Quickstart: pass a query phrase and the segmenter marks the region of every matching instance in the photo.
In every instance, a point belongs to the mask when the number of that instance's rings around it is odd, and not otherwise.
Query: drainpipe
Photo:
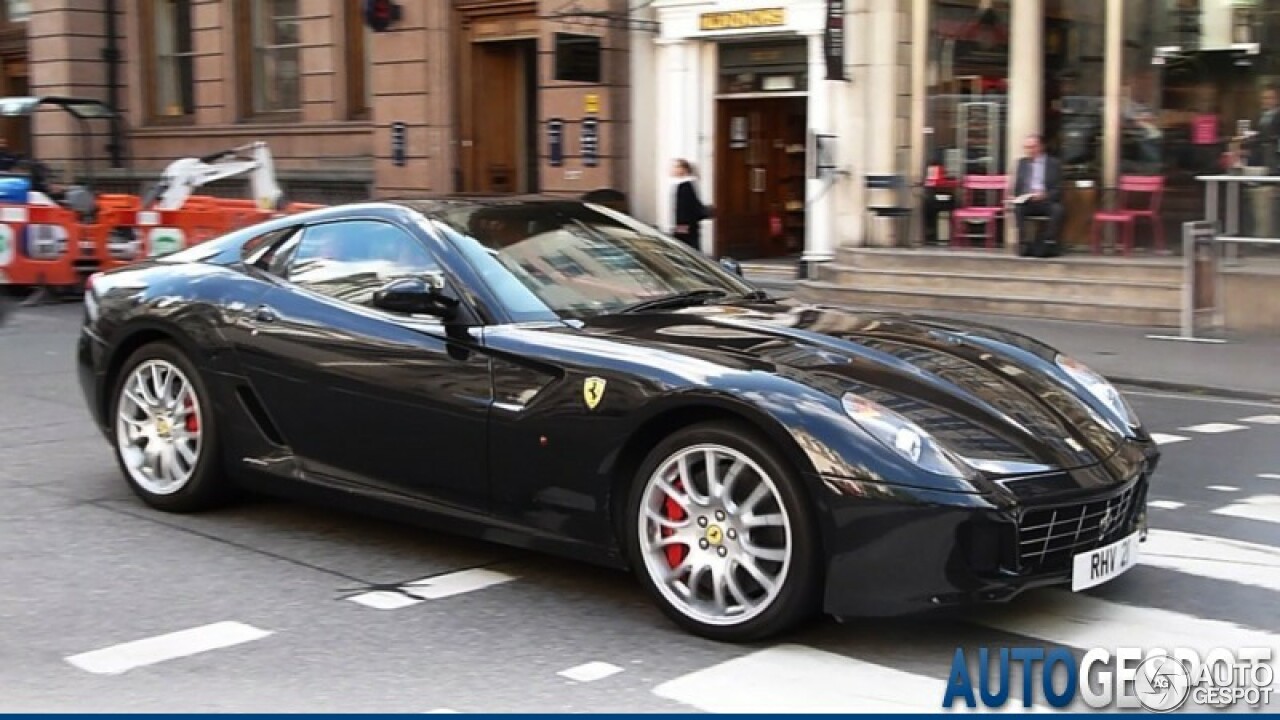
[[[118,112],[120,83],[119,78],[119,68],[121,57],[117,27],[117,0],[105,0],[106,22],[106,46],[102,53],[107,69],[108,104],[114,112]],[[110,138],[107,148],[110,155],[111,167],[115,169],[123,168],[122,145],[120,122],[111,121]]]

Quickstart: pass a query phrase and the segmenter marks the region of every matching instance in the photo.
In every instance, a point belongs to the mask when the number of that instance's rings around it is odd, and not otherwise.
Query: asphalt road
[[[826,619],[777,642],[747,647],[721,645],[682,634],[665,620],[629,577],[570,562],[375,521],[339,510],[258,501],[210,515],[180,518],[148,510],[128,492],[107,447],[88,420],[71,370],[78,305],[17,310],[0,334],[0,711],[625,712],[879,710],[881,700],[916,711],[938,711],[955,648],[1067,645],[1080,653],[1095,646],[1280,647],[1280,407],[1135,391],[1129,398],[1168,450],[1153,493],[1152,533],[1139,566],[1114,582],[1084,593],[1042,592],[1005,606],[888,621],[837,623]],[[423,601],[379,590],[434,576]],[[1014,673],[1013,704],[1022,696],[1020,674]]]

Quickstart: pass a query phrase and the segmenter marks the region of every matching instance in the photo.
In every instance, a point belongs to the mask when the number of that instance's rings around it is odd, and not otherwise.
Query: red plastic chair
[[[962,223],[971,222],[984,222],[984,235],[987,249],[994,249],[996,239],[996,221],[1002,217],[1008,188],[1008,175],[969,175],[964,177],[962,185],[964,194],[961,206],[951,212],[951,246],[957,246],[961,237],[960,228]],[[993,191],[999,193],[994,205],[973,205],[973,194],[977,192],[988,193]],[[974,237],[965,233],[964,238]]]
[[[1160,207],[1165,183],[1164,176],[1137,176],[1127,175],[1120,178],[1118,207],[1110,210],[1101,210],[1094,213],[1091,229],[1091,251],[1095,254],[1101,254],[1101,226],[1106,223],[1118,223],[1123,225],[1122,241],[1124,248],[1124,255],[1131,255],[1134,242],[1134,229],[1138,219],[1145,219],[1151,222],[1158,252],[1163,252],[1166,246],[1163,224],[1159,216]],[[1144,208],[1135,208],[1127,206],[1130,193],[1150,195],[1149,204]]]

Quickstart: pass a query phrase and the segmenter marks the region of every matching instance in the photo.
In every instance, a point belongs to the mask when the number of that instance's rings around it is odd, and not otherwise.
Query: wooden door
[[[527,162],[528,124],[533,121],[528,112],[530,60],[527,41],[472,43],[468,85],[464,97],[470,108],[463,121],[463,190],[467,192],[494,193],[514,193],[527,191],[532,182],[531,174],[537,170]]]
[[[715,197],[716,219],[715,254],[742,259],[776,257],[799,252],[804,246],[804,194],[805,102],[803,98],[764,98],[720,101],[717,115]]]

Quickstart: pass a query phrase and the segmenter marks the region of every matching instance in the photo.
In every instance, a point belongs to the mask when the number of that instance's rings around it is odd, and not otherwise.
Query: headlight
[[[1056,358],[1056,364],[1084,387],[1118,417],[1132,429],[1138,427],[1139,421],[1136,414],[1119,391],[1107,380],[1079,361],[1067,356],[1059,354]]]
[[[905,417],[857,394],[850,392],[842,396],[842,405],[847,415],[863,429],[887,447],[918,466],[930,472],[947,475],[964,475],[947,454],[926,431]]]

